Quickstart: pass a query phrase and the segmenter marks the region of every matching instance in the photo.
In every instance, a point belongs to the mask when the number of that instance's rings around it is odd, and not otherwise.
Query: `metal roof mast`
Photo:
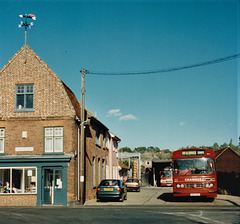
[[[19,17],[22,18],[24,17],[25,18],[25,22],[22,22],[22,20],[18,26],[20,29],[23,25],[25,28],[25,64],[27,61],[27,55],[26,51],[27,35],[27,28],[31,29],[31,26],[33,26],[33,22],[28,23],[27,21],[28,17],[30,19],[36,20],[36,16],[33,14],[26,14],[24,15],[20,14]]]

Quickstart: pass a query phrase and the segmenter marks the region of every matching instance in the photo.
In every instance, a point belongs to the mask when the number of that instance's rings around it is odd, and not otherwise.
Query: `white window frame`
[[[8,191],[10,192],[4,192],[4,189],[6,184],[6,180],[3,179],[5,178],[0,176],[0,180],[2,181],[2,185],[0,188],[2,187],[2,189],[0,189],[0,195],[13,194],[37,194],[37,167],[0,167],[0,170],[9,170],[9,176]],[[22,170],[21,185],[21,189],[16,189],[13,185],[13,170]],[[36,184],[35,185],[35,186],[30,188],[32,189],[31,190],[26,188],[25,181],[25,173],[30,170],[34,170],[33,169],[35,170],[35,174],[33,177],[30,171],[29,174],[31,177],[31,182]]]
[[[44,151],[46,153],[62,153],[63,151],[63,145],[64,131],[63,127],[45,127],[44,130],[44,144],[45,142]]]
[[[0,153],[4,153],[4,147],[5,143],[4,145],[5,139],[5,128],[0,128]]]

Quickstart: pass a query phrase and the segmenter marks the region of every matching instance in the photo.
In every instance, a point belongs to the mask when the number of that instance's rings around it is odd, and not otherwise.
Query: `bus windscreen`
[[[174,173],[180,175],[194,175],[200,174],[202,175],[207,174],[211,174],[215,173],[215,169],[214,160],[211,158],[192,158],[188,159],[175,159],[173,162]]]

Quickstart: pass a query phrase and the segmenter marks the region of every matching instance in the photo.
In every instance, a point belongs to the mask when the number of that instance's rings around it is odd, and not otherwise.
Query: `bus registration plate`
[[[190,193],[190,196],[200,196],[200,193]]]

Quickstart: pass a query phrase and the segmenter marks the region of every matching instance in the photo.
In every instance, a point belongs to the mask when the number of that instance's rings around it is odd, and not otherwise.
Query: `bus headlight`
[[[181,188],[184,188],[184,184],[181,184]]]
[[[177,184],[176,187],[179,188],[182,186],[179,184]]]
[[[206,186],[206,188],[213,188],[214,186],[214,184],[212,183],[208,183],[204,186]]]

